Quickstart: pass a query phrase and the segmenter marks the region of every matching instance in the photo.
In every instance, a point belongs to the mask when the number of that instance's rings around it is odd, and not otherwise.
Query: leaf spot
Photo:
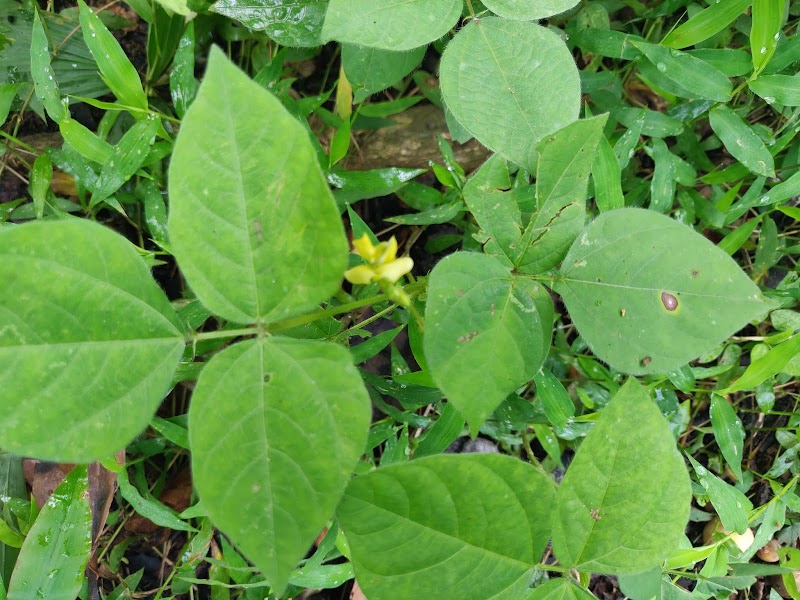
[[[478,333],[477,331],[473,331],[459,337],[458,340],[459,343],[467,343],[471,341],[476,337],[477,337]]]
[[[675,311],[678,307],[678,300],[676,296],[667,292],[661,292],[661,301],[663,305],[666,310],[671,312]]]
[[[646,366],[652,361],[652,357],[648,356],[646,356],[641,360],[641,364],[642,366]]]
[[[264,373],[263,378],[263,383],[265,384],[269,384],[271,381],[272,374],[270,373]]]
[[[592,508],[590,511],[590,514],[593,520],[598,521],[601,519],[600,510],[596,508]]]

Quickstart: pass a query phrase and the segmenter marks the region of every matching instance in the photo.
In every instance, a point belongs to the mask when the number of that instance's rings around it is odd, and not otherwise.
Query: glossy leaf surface
[[[172,246],[183,273],[200,300],[214,313],[236,322],[272,321],[313,308],[336,290],[345,269],[347,244],[338,212],[316,160],[316,156],[306,131],[282,106],[278,100],[246,76],[216,48],[212,50],[207,73],[196,98],[184,117],[171,162],[169,182],[170,201],[169,230]]]
[[[215,355],[203,370],[194,393],[189,414],[189,429],[194,481],[201,498],[215,524],[223,530],[260,569],[278,594],[285,588],[291,572],[330,517],[365,446],[370,414],[369,399],[348,352],[341,346],[319,342],[272,337],[238,343]]]
[[[764,143],[747,123],[731,109],[723,105],[719,105],[709,111],[711,127],[723,143],[729,152],[753,173],[767,177],[774,177],[774,160]]]
[[[358,583],[370,600],[414,600],[420,598],[456,598],[514,600],[521,597],[528,586],[532,567],[540,558],[549,537],[555,491],[553,482],[528,464],[504,455],[474,454],[470,455],[439,455],[379,469],[351,481],[337,513],[349,543]]]
[[[322,45],[321,30],[329,0],[218,0],[213,6],[214,11],[235,20],[256,31],[263,31],[281,45],[294,47],[312,47]]]
[[[538,20],[565,12],[577,4],[577,0],[539,0],[532,2],[529,0],[487,0],[482,3],[497,15],[506,18],[527,21]]]
[[[569,313],[580,333],[598,357],[620,370],[631,374],[668,373],[713,348],[769,307],[758,288],[727,254],[691,229],[663,215],[647,210],[628,208],[603,213],[580,235],[564,260],[561,270],[562,279],[556,282],[555,289],[563,297]]]
[[[440,261],[430,275],[424,341],[424,353],[436,384],[467,420],[474,436],[483,422],[507,395],[532,378],[541,365],[549,350],[553,319],[553,306],[548,292],[537,282],[512,276],[510,269],[491,257],[473,253],[456,253]]]
[[[534,23],[488,17],[472,21],[462,29],[448,45],[442,56],[440,71],[440,86],[447,107],[463,127],[489,149],[530,170],[535,168],[536,144],[545,136],[577,119],[580,99],[580,86],[577,68],[565,43],[554,33]]]
[[[587,572],[610,573],[636,573],[658,565],[678,546],[688,519],[691,500],[690,479],[667,423],[642,386],[631,378],[604,409],[573,460],[560,486],[553,532],[553,549],[561,564]]]
[[[137,251],[125,239],[106,228],[83,219],[32,223],[0,231],[0,278],[5,288],[0,300],[0,377],[5,415],[0,425],[0,446],[15,453],[66,462],[86,462],[111,455],[144,429],[168,389],[184,347],[181,325],[162,290],[157,286]]]

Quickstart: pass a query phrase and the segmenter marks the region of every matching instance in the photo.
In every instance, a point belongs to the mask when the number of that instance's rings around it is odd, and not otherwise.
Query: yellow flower
[[[356,253],[366,260],[368,264],[357,266],[346,271],[343,276],[350,282],[356,284],[367,284],[373,281],[384,280],[393,283],[412,270],[413,260],[408,257],[396,258],[398,246],[394,236],[387,242],[382,242],[377,245],[373,245],[368,235],[364,234],[361,238],[354,240],[353,245]]]

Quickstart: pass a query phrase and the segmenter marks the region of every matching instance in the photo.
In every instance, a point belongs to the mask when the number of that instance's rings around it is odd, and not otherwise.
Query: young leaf
[[[636,573],[658,565],[678,546],[688,519],[691,500],[690,480],[667,423],[642,386],[631,378],[606,407],[578,451],[559,488],[552,540],[554,553],[564,566],[600,573]]]
[[[482,3],[498,16],[510,19],[526,21],[532,21],[542,19],[565,12],[577,4],[579,0],[548,0],[533,2],[529,0],[486,0]]]
[[[98,16],[87,6],[83,0],[79,0],[80,14],[80,21],[84,39],[96,62],[104,81],[122,104],[141,109],[147,111],[148,103],[138,73],[124,52],[119,43],[109,31]]]
[[[671,48],[684,48],[706,40],[725,28],[747,9],[753,0],[719,0],[692,16],[689,20],[673,30],[662,40],[661,45]]]
[[[0,298],[0,385],[3,390],[4,419],[0,423],[0,447],[19,454],[66,462],[85,462],[107,457],[123,446],[145,427],[167,391],[184,347],[181,324],[162,290],[153,280],[138,252],[124,238],[91,221],[75,220],[37,222],[0,231],[0,280],[4,282],[4,292]]]
[[[506,396],[531,378],[541,365],[549,350],[553,317],[553,306],[548,292],[537,282],[512,276],[510,269],[491,257],[475,253],[455,253],[439,262],[430,275],[425,322],[424,353],[436,384],[467,420],[471,432],[474,437],[485,420]]]
[[[357,580],[364,593],[372,600],[415,600],[419,598],[467,598],[479,600],[520,598],[528,586],[533,565],[539,560],[549,537],[555,491],[553,482],[527,463],[499,454],[433,456],[380,469],[352,480],[336,512],[349,543]]]
[[[564,260],[555,289],[562,296],[573,321],[583,337],[598,357],[624,372],[633,374],[666,373],[709,351],[770,306],[757,287],[730,257],[700,234],[666,216],[647,210],[628,208],[601,214],[580,236]]]
[[[741,422],[733,409],[727,400],[717,394],[711,394],[710,415],[714,437],[724,457],[737,479],[741,481],[742,477],[741,465],[745,433]]]
[[[316,47],[322,44],[321,31],[329,0],[246,0],[218,0],[212,7],[213,11],[235,20],[256,31],[263,31],[271,38],[283,46],[298,47]]]
[[[330,0],[322,32],[322,40],[331,40],[394,51],[402,51],[414,49],[434,41],[446,34],[457,22],[463,6],[462,0],[438,0],[434,2],[427,0],[407,0],[400,2],[396,0]]]
[[[31,76],[33,80],[36,94],[52,120],[59,123],[64,119],[69,117],[68,109],[62,101],[57,80],[51,65],[51,60],[48,41],[37,9],[34,15],[30,52],[31,62]]]
[[[45,598],[49,600],[73,600],[77,596],[84,578],[84,571],[88,562],[92,544],[91,533],[91,513],[89,500],[87,465],[77,465],[66,477],[53,493],[34,523],[21,549],[16,566],[8,586],[7,600],[32,600]]]
[[[440,71],[440,86],[445,103],[459,123],[485,146],[533,172],[536,162],[536,144],[546,135],[560,129],[577,118],[580,104],[580,85],[577,68],[565,43],[554,33],[534,23],[488,17],[472,21],[462,29],[448,45],[442,56]]]
[[[731,109],[723,105],[719,105],[709,111],[710,125],[732,156],[738,160],[753,173],[767,177],[774,177],[774,160],[766,146],[748,124]]]
[[[176,142],[169,173],[170,210],[168,226],[172,248],[184,275],[201,301],[214,312],[236,322],[272,321],[313,308],[335,291],[345,270],[347,244],[339,214],[318,165],[306,131],[282,106],[280,102],[229,62],[220,49],[213,48],[200,92],[185,116]]]
[[[352,470],[365,447],[370,418],[369,399],[348,352],[341,346],[321,342],[274,337],[237,343],[214,356],[202,372],[194,392],[189,413],[190,446],[192,450],[194,481],[203,503],[215,524],[224,530],[265,575],[276,594],[282,594],[290,574],[334,511]]]

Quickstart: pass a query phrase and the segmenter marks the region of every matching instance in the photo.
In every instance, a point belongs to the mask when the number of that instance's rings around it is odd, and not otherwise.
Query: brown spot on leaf
[[[459,343],[467,343],[471,341],[478,335],[478,331],[473,331],[459,337],[458,340]]]
[[[667,292],[661,292],[661,301],[665,309],[670,312],[675,311],[678,307],[678,300],[676,296]]]
[[[693,278],[697,278],[699,275],[699,271],[695,270],[692,270],[691,273],[691,277]]]
[[[641,365],[643,366],[647,366],[652,360],[653,359],[649,356],[645,356],[641,361]]]
[[[596,508],[592,508],[590,511],[590,514],[593,520],[598,521],[601,519],[600,510]]]

